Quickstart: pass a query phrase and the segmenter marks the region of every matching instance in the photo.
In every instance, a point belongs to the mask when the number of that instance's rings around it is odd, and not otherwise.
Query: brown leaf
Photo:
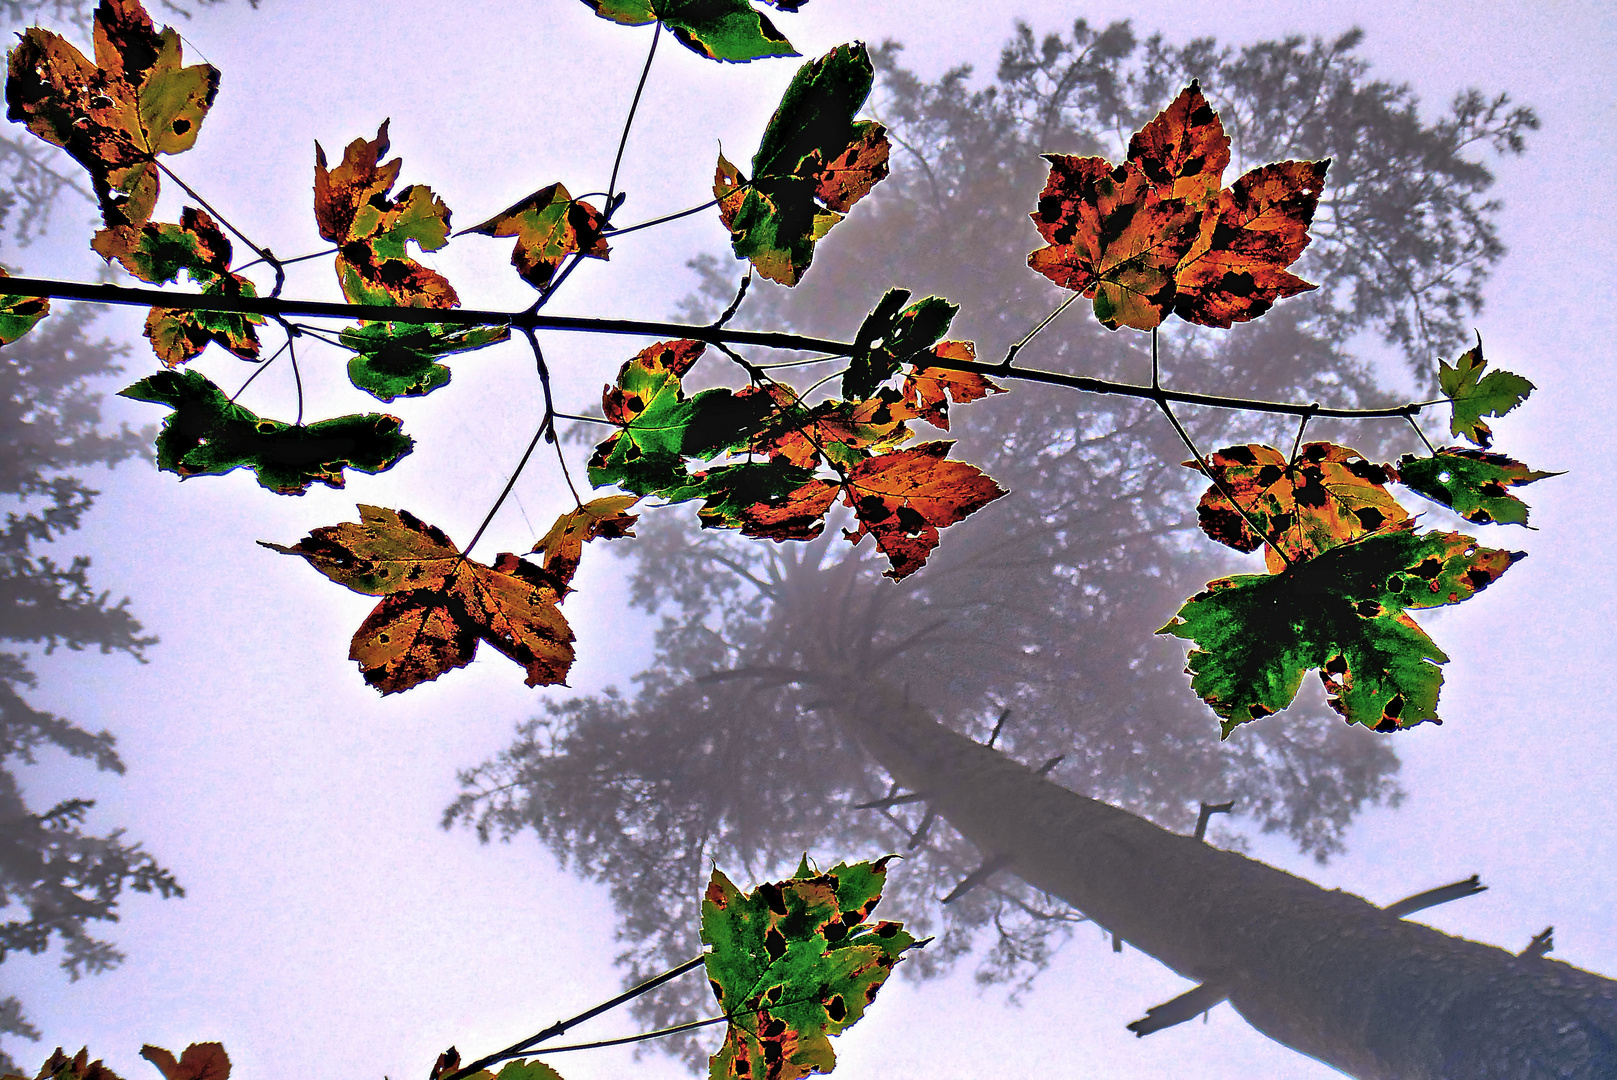
[[[581,558],[584,544],[598,537],[613,539],[634,536],[632,528],[639,516],[625,513],[640,499],[634,495],[619,495],[599,498],[561,515],[544,537],[537,542],[531,553],[545,555],[543,568],[564,586],[570,584]]]
[[[868,459],[849,469],[843,482],[844,500],[858,520],[858,530],[844,530],[845,538],[856,544],[869,534],[892,565],[886,575],[898,581],[919,569],[937,545],[939,529],[960,520],[1007,493],[972,464],[945,459],[952,442],[934,442]]]
[[[156,1066],[167,1080],[228,1080],[231,1068],[229,1058],[221,1044],[217,1042],[194,1043],[187,1047],[178,1061],[165,1049],[150,1045],[143,1046],[141,1055]]]
[[[1230,159],[1230,141],[1217,114],[1206,101],[1197,81],[1193,81],[1171,104],[1136,133],[1130,142],[1126,159],[1137,164],[1152,183],[1167,190],[1162,193],[1197,204],[1216,198],[1222,185],[1222,174]]]
[[[778,541],[805,541],[818,537],[824,528],[825,517],[841,490],[841,485],[836,480],[814,479],[777,500],[769,499],[747,506],[740,512],[741,532],[747,536]]]
[[[573,199],[564,185],[557,183],[545,187],[485,222],[466,231],[490,236],[518,238],[510,261],[525,281],[541,290],[547,287],[566,256],[575,253],[605,260],[609,258],[609,247],[601,232],[606,223],[603,214],[587,203]]]
[[[951,399],[957,404],[965,404],[1006,390],[980,374],[941,367],[917,365],[904,375],[902,385],[903,401],[922,419],[944,430],[949,428],[948,403]],[[931,351],[936,357],[969,361],[976,360],[974,345],[970,342],[947,341],[934,346]]]

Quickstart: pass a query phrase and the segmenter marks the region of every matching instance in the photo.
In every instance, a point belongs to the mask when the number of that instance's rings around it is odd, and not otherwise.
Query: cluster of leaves
[[[882,895],[889,855],[873,862],[839,863],[823,873],[812,867],[806,853],[792,877],[743,892],[715,867],[701,905],[701,940],[710,947],[704,958],[708,980],[728,1028],[723,1044],[710,1059],[709,1080],[794,1080],[834,1070],[835,1055],[829,1041],[860,1020],[891,973],[909,950],[926,946],[896,922],[869,920]],[[192,1043],[177,1060],[170,1051],[147,1044],[140,1054],[155,1065],[167,1080],[229,1080],[231,1062],[220,1043]],[[459,1053],[453,1046],[438,1058],[429,1076],[433,1080],[454,1074],[473,1080],[562,1080],[553,1067],[536,1060],[511,1060],[497,1072],[461,1070]],[[58,1047],[33,1080],[121,1080],[100,1061],[89,1061],[87,1048],[70,1058]],[[6,1076],[2,1080],[28,1080],[21,1076]]]
[[[1006,493],[975,466],[949,458],[950,441],[912,444],[912,421],[948,428],[948,408],[1000,390],[977,372],[971,342],[943,340],[956,306],[893,288],[862,322],[836,399],[812,400],[725,347],[750,376],[747,387],[686,393],[683,380],[706,347],[694,339],[659,342],[627,361],[602,396],[604,420],[616,428],[590,457],[590,482],[627,491],[564,514],[550,535],[624,536],[627,506],[640,498],[700,502],[700,524],[779,542],[818,538],[834,505],[852,514],[851,543],[870,535],[898,581],[923,567],[944,529]],[[1503,572],[1502,554],[1451,536],[1436,564],[1429,544],[1394,544],[1414,526],[1382,485],[1392,477],[1476,520],[1525,521],[1525,509],[1505,489],[1544,476],[1497,454],[1451,450],[1378,468],[1344,447],[1316,442],[1289,455],[1265,446],[1232,447],[1195,462],[1215,483],[1199,510],[1209,536],[1241,551],[1268,545],[1271,579],[1216,581],[1163,630],[1191,639],[1193,686],[1231,727],[1288,705],[1305,670],[1317,667],[1346,718],[1384,730],[1434,719],[1440,654],[1403,612],[1435,601],[1366,579],[1355,559],[1440,581],[1467,572],[1468,588],[1444,591],[1441,603],[1459,602]],[[1167,316],[1225,329],[1313,287],[1286,269],[1303,253],[1329,162],[1285,161],[1258,166],[1223,187],[1231,152],[1222,121],[1194,81],[1131,138],[1122,164],[1097,156],[1045,154],[1051,171],[1032,218],[1046,245],[1027,257],[1032,269],[1092,301],[1101,325],[1154,331]],[[167,285],[184,272],[206,293],[252,296],[221,227],[202,209],[186,208],[177,224],[152,222],[162,154],[189,148],[217,88],[217,70],[181,66],[177,34],[157,30],[135,0],[103,0],[95,21],[96,64],[47,31],[31,31],[10,57],[10,113],[90,169],[106,222],[92,246],[142,280]],[[571,634],[558,609],[572,572],[505,553],[485,567],[407,511],[361,506],[361,523],[323,527],[292,548],[341,585],[384,598],[356,635],[350,655],[382,693],[397,692],[467,663],[482,639],[523,665],[530,686],[562,682],[572,661]],[[714,200],[736,255],[769,280],[794,286],[811,265],[816,243],[888,173],[889,140],[881,123],[856,118],[874,82],[869,51],[853,42],[801,66],[764,130],[748,177],[719,155]],[[382,472],[412,449],[398,418],[376,413],[294,425],[256,417],[195,372],[160,372],[124,392],[174,409],[158,441],[159,466],[186,476],[252,468],[265,488],[299,494],[315,481],[342,487],[347,470]],[[394,191],[403,163],[390,160],[386,120],[373,139],[353,140],[335,168],[315,145],[314,213],[321,236],[335,245],[335,274],[351,305],[443,309],[460,303],[453,286],[409,251],[438,251],[450,240],[450,209],[422,183]],[[506,340],[510,329],[369,321],[342,333],[353,384],[385,401],[434,392],[451,378],[442,358]],[[609,258],[609,216],[553,182],[469,231],[516,240],[511,263],[545,301],[567,259]],[[747,0],[584,0],[599,17],[630,26],[656,22],[701,55],[732,62],[796,53],[767,17]],[[247,361],[260,355],[253,316],[153,309],[146,332],[166,366],[184,365],[212,341]],[[1480,347],[1441,378],[1456,407],[1455,430],[1487,444],[1480,414],[1519,402],[1526,382],[1506,373],[1481,374]],[[1323,591],[1328,619],[1274,619]],[[23,307],[8,325],[20,327],[35,311]]]
[[[1184,462],[1215,480],[1198,504],[1198,520],[1208,537],[1245,553],[1263,546],[1270,574],[1221,578],[1190,599],[1161,631],[1196,643],[1188,658],[1193,689],[1221,716],[1225,736],[1241,724],[1288,707],[1308,670],[1318,669],[1330,705],[1348,721],[1387,732],[1439,720],[1436,709],[1445,655],[1405,612],[1461,602],[1485,588],[1526,553],[1487,548],[1464,534],[1439,531],[1415,533],[1416,522],[1384,486],[1395,481],[1477,523],[1527,523],[1528,507],[1507,489],[1550,476],[1497,453],[1459,447],[1436,448],[1429,456],[1406,455],[1395,465],[1374,464],[1347,447],[1318,441],[1300,446],[1289,456],[1274,447],[1252,444],[1223,448],[1202,461]],[[1485,446],[1489,435],[1483,416],[1502,416],[1522,402],[1534,387],[1513,372],[1487,372],[1480,339],[1453,367],[1442,362],[1440,378],[1452,401],[1451,432]]]

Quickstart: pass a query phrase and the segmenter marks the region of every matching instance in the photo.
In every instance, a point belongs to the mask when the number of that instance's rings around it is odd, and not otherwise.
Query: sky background
[[[464,543],[498,493],[540,416],[528,352],[513,344],[459,358],[452,387],[424,400],[395,402],[419,448],[390,473],[290,500],[262,491],[246,473],[181,483],[136,461],[101,478],[102,500],[63,553],[91,552],[96,586],[124,596],[161,643],[147,663],[66,652],[39,658],[38,705],[117,734],[129,775],[109,778],[56,755],[23,772],[33,806],[84,793],[99,799],[91,825],[127,828],[183,881],[184,901],[128,896],[111,935],[130,957],[118,971],[68,985],[50,956],[10,958],[0,970],[0,995],[19,992],[44,1041],[10,1049],[30,1069],[54,1046],[88,1046],[124,1077],[151,1077],[138,1048],[222,1039],[241,1077],[420,1078],[451,1042],[470,1059],[615,993],[613,915],[603,891],[563,872],[531,837],[485,847],[436,823],[457,790],[454,774],[507,746],[516,724],[570,691],[524,689],[518,668],[487,649],[469,668],[384,702],[346,659],[349,636],[373,603],[252,542],[293,543],[314,526],[354,519],[356,501],[407,508]],[[1611,746],[1613,562],[1593,540],[1610,529],[1611,357],[1617,204],[1617,12],[1597,3],[1386,4],[1032,2],[1008,6],[902,0],[818,0],[778,23],[806,57],[853,38],[903,40],[906,63],[927,78],[967,61],[989,75],[1017,14],[1041,32],[1126,17],[1175,41],[1211,34],[1234,45],[1294,33],[1333,36],[1361,24],[1377,77],[1410,83],[1434,111],[1467,86],[1509,91],[1544,119],[1527,156],[1497,164],[1501,235],[1508,247],[1477,320],[1490,359],[1540,386],[1524,409],[1495,425],[1499,447],[1538,468],[1569,470],[1526,491],[1539,532],[1489,530],[1483,540],[1532,553],[1476,602],[1421,618],[1449,654],[1443,725],[1399,734],[1406,802],[1365,814],[1348,836],[1348,853],[1322,868],[1274,838],[1256,838],[1253,855],[1380,903],[1478,872],[1489,892],[1417,916],[1438,928],[1517,950],[1553,923],[1557,959],[1616,975],[1617,757]],[[235,224],[285,257],[322,248],[308,204],[314,140],[333,157],[388,116],[404,183],[430,183],[465,227],[558,179],[577,192],[602,188],[650,31],[611,26],[571,0],[442,4],[267,0],[257,13],[234,3],[183,24],[188,53],[223,70],[222,89],[195,150],[172,164]],[[1083,926],[1018,1007],[971,984],[969,963],[937,982],[895,977],[868,1018],[838,1041],[839,1076],[989,1077],[1013,1071],[1071,1077],[1308,1080],[1337,1074],[1256,1034],[1229,1009],[1138,1041],[1123,1026],[1188,985],[1141,953],[1113,954],[1096,929]],[[665,41],[627,151],[624,223],[705,200],[717,143],[743,161],[797,64],[713,65]],[[558,313],[664,318],[694,283],[685,259],[726,249],[723,229],[710,214],[616,242],[611,262],[583,267],[551,307]],[[648,619],[625,610],[617,560],[592,550],[566,610],[579,638],[574,690],[626,684],[649,656]],[[467,306],[520,308],[533,294],[508,268],[509,242],[470,237],[425,260],[449,276]],[[537,458],[478,551],[526,550],[566,503],[553,460]],[[544,340],[563,408],[585,408],[635,343],[549,334]],[[43,241],[8,258],[32,274],[93,275],[88,211],[69,206]],[[667,1059],[611,1049],[556,1057],[566,1078],[686,1075]],[[331,352],[304,361],[311,416],[370,409]],[[290,416],[294,393],[283,361],[242,400],[263,415]],[[287,295],[336,298],[328,261],[291,277]],[[107,318],[107,333],[134,341],[131,372],[150,370],[135,311]],[[249,369],[213,349],[196,366],[231,391]],[[111,419],[153,424],[160,408],[112,399]],[[581,1039],[631,1033],[627,1015],[578,1029]]]

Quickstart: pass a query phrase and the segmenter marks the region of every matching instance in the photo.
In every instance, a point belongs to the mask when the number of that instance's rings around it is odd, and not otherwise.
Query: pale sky
[[[134,462],[101,479],[102,501],[65,550],[94,554],[96,586],[124,596],[161,643],[147,664],[68,652],[41,659],[40,705],[118,735],[129,775],[109,778],[53,756],[25,774],[33,804],[92,793],[95,828],[126,827],[178,875],[190,895],[168,903],[130,895],[111,935],[130,957],[117,972],[67,985],[49,957],[12,957],[0,970],[0,993],[20,993],[45,1041],[11,1048],[30,1070],[56,1045],[89,1047],[124,1077],[155,1079],[138,1048],[222,1039],[240,1077],[420,1078],[451,1042],[470,1059],[615,993],[613,916],[603,890],[565,874],[530,836],[488,847],[436,823],[457,790],[453,774],[506,746],[515,725],[569,690],[527,691],[516,667],[488,650],[469,668],[384,702],[346,659],[349,635],[373,603],[252,542],[292,543],[314,526],[353,519],[356,501],[406,507],[464,542],[500,489],[539,417],[528,353],[514,345],[461,358],[449,390],[394,406],[420,446],[394,471],[295,499],[275,498],[244,473],[183,483]],[[1617,149],[1617,16],[1603,3],[1476,3],[1370,4],[1033,2],[995,10],[949,0],[818,0],[778,22],[806,56],[853,38],[904,40],[906,62],[927,77],[963,61],[990,73],[1016,14],[1044,31],[1132,16],[1137,31],[1241,43],[1293,33],[1335,35],[1359,23],[1377,76],[1411,83],[1434,110],[1466,86],[1509,90],[1544,119],[1527,156],[1496,165],[1505,257],[1477,320],[1491,360],[1539,384],[1529,404],[1495,426],[1501,446],[1537,468],[1569,471],[1525,491],[1539,532],[1488,533],[1486,540],[1532,554],[1478,600],[1422,620],[1449,654],[1444,724],[1399,735],[1404,806],[1368,812],[1348,835],[1348,853],[1322,869],[1275,839],[1258,838],[1252,854],[1380,903],[1478,872],[1489,892],[1417,916],[1438,928],[1517,950],[1553,923],[1557,959],[1616,976],[1617,758],[1607,731],[1613,687],[1613,566],[1602,546],[1614,492],[1601,467],[1610,442]],[[558,179],[576,192],[601,188],[650,32],[607,25],[574,0],[442,4],[271,0],[206,12],[183,27],[188,51],[223,70],[222,89],[195,150],[172,164],[237,224],[284,256],[320,248],[308,202],[314,140],[334,155],[388,116],[405,183],[430,183],[465,226]],[[865,1021],[838,1040],[839,1076],[1158,1078],[1310,1080],[1337,1074],[1257,1035],[1224,1005],[1199,1022],[1137,1040],[1123,1026],[1188,985],[1132,949],[1119,956],[1086,926],[1017,1008],[971,985],[969,963],[935,983],[895,977]],[[714,66],[669,43],[660,50],[623,174],[628,222],[705,200],[716,142],[746,157],[796,63]],[[684,259],[726,246],[719,224],[708,215],[619,242],[610,262],[581,269],[552,310],[663,319],[693,283]],[[626,684],[650,652],[641,616],[625,617],[616,559],[595,557],[566,608],[579,638],[574,690]],[[510,242],[467,237],[433,259],[471,307],[520,307],[532,296],[506,265]],[[584,408],[629,351],[622,340],[546,337],[562,408]],[[552,462],[536,462],[479,551],[524,550],[566,502]],[[74,210],[17,260],[33,274],[92,275],[87,214]],[[559,1056],[553,1063],[567,1078],[686,1075],[666,1059],[613,1050]],[[315,415],[370,409],[332,359],[311,358],[303,367]],[[290,414],[290,378],[268,374],[246,404],[268,415]],[[288,296],[335,297],[328,263],[290,279]],[[134,312],[105,324],[135,343],[131,372],[151,370]],[[197,366],[232,389],[246,366],[215,353]],[[113,400],[109,416],[148,425],[161,409]],[[578,1030],[591,1038],[631,1032],[627,1015]]]

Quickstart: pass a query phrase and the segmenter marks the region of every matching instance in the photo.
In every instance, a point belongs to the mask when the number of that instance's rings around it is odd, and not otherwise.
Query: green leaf
[[[715,869],[702,904],[702,941],[714,947],[705,960],[710,983],[721,1008],[731,1018],[723,1047],[709,1060],[712,1080],[797,1080],[814,1072],[831,1072],[836,1060],[828,1038],[857,1022],[904,952],[920,944],[896,922],[866,923],[879,900],[889,856],[872,863],[839,864],[824,874],[814,874],[805,860],[794,878],[762,885],[744,895],[722,872]]]
[[[1452,366],[1440,360],[1439,382],[1443,394],[1452,399],[1451,432],[1486,450],[1492,443],[1491,428],[1480,419],[1485,416],[1503,417],[1524,401],[1536,387],[1528,379],[1507,371],[1497,370],[1484,374],[1486,364],[1479,332],[1476,346],[1466,352]]]
[[[863,322],[855,338],[855,346],[850,365],[843,378],[842,393],[844,398],[856,400],[870,397],[880,384],[896,373],[902,363],[913,362],[942,338],[959,308],[941,297],[931,296],[906,306],[910,293],[903,289],[891,289]]]
[[[1216,580],[1189,601],[1159,633],[1182,637],[1196,644],[1187,657],[1193,690],[1222,718],[1225,738],[1241,724],[1284,709],[1292,702],[1307,670],[1318,668],[1332,707],[1348,720],[1383,732],[1439,720],[1435,712],[1442,675],[1438,666],[1449,659],[1406,614],[1404,610],[1462,602],[1491,583],[1524,553],[1485,548],[1463,534],[1435,532],[1421,534],[1405,531],[1373,534],[1272,575],[1244,575]]]
[[[742,63],[765,57],[798,55],[789,42],[765,15],[743,0],[583,0],[599,17],[625,25],[641,25],[659,20],[686,46],[704,57],[725,62]],[[780,0],[768,0],[780,10],[795,11],[799,4]]]
[[[1461,447],[1444,447],[1429,457],[1403,456],[1395,466],[1400,482],[1420,494],[1453,510],[1467,520],[1477,523],[1510,523],[1527,525],[1529,512],[1528,506],[1506,489],[1563,473],[1531,470],[1524,464],[1501,454]]]
[[[154,352],[163,363],[171,367],[186,363],[200,353],[210,343],[216,343],[238,357],[247,360],[256,360],[260,352],[260,343],[254,326],[265,323],[264,317],[256,314],[188,310],[154,307],[149,311],[145,326],[145,336],[151,340]],[[256,297],[256,289],[250,280],[235,274],[226,274],[201,287],[201,294],[235,297]]]
[[[338,417],[301,427],[263,418],[228,400],[221,390],[198,372],[189,370],[158,372],[121,391],[119,396],[167,405],[174,410],[156,440],[157,466],[186,478],[197,475],[221,475],[239,467],[253,469],[261,486],[281,494],[302,494],[316,481],[338,489],[344,486],[344,469],[374,474],[388,469],[413,448],[413,440],[402,433],[398,417],[376,413]]]
[[[91,247],[109,262],[116,261],[137,278],[151,284],[166,284],[174,281],[182,271],[187,271],[192,280],[203,285],[211,284],[229,273],[233,248],[222,230],[206,212],[194,207],[185,207],[179,224],[147,222],[139,226],[125,225],[99,230],[92,239]]]
[[[672,503],[702,497],[705,501],[697,513],[703,528],[743,528],[750,520],[747,512],[758,503],[777,504],[813,478],[813,469],[795,466],[783,461],[737,463],[693,474],[688,484],[660,492],[660,496]]]
[[[543,188],[487,221],[464,231],[496,237],[517,237],[511,260],[522,278],[537,289],[545,290],[568,253],[576,253],[604,260],[609,259],[609,246],[601,234],[606,222],[603,214],[587,203],[573,199],[565,186],[558,183]]]
[[[883,126],[875,121],[853,121],[873,86],[873,68],[865,45],[856,42],[838,47],[799,69],[766,128],[753,161],[750,181],[721,153],[713,184],[722,222],[731,232],[735,256],[750,260],[761,275],[782,285],[795,285],[812,261],[814,246],[888,171],[889,144]]]
[[[357,354],[348,361],[348,373],[352,384],[387,403],[400,396],[423,396],[448,383],[451,377],[449,369],[436,361],[445,356],[478,349],[510,339],[509,326],[464,327],[441,324],[370,323],[341,331],[340,343]]]
[[[0,345],[10,344],[32,329],[37,323],[48,315],[50,309],[48,299],[0,294]],[[0,269],[0,279],[10,276],[5,270]]]

